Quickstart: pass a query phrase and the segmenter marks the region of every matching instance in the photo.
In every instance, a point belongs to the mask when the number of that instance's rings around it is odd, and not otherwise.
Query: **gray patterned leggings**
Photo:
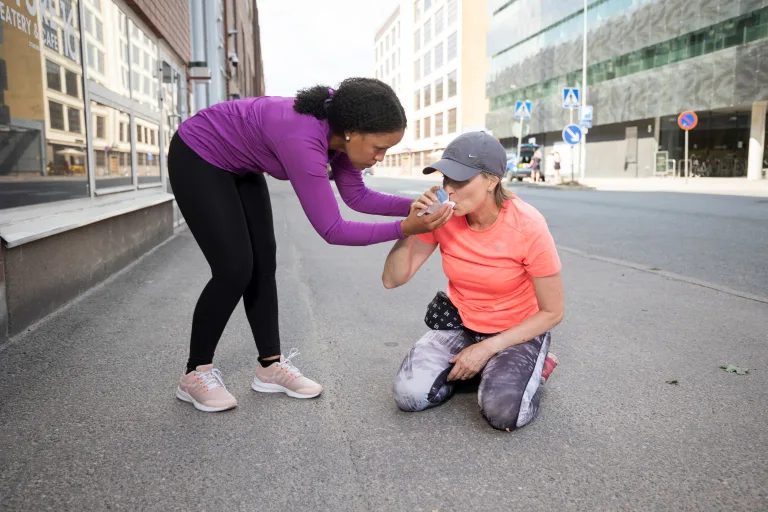
[[[482,370],[478,396],[478,402],[484,416],[494,428],[511,431],[532,421],[538,412],[540,395],[542,371],[552,336],[547,332],[526,343],[510,347],[493,356]],[[463,330],[432,330],[426,333],[413,347],[405,358],[395,378],[394,385],[395,402],[404,411],[419,411],[442,404],[450,398],[455,390],[456,382],[446,380],[452,366],[449,361],[466,347],[490,336],[471,333]]]

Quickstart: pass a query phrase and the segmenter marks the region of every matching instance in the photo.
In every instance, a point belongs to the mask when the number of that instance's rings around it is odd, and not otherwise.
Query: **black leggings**
[[[188,370],[212,362],[216,346],[235,307],[242,296],[247,317],[261,358],[280,355],[276,277],[276,245],[270,197],[265,176],[253,173],[239,176],[208,163],[199,156],[176,134],[170,144],[168,162],[170,182],[178,205],[191,232],[201,249],[211,268],[212,276],[199,297],[193,316]]]

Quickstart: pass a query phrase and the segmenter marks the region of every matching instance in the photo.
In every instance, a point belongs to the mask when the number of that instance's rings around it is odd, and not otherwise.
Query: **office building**
[[[424,166],[440,158],[442,151],[451,140],[463,132],[484,129],[488,103],[485,97],[485,83],[488,67],[485,46],[485,35],[489,25],[485,0],[403,0],[376,34],[374,52],[374,76],[390,84],[397,93],[405,109],[408,120],[408,128],[402,142],[390,150],[384,161],[376,166],[375,173],[386,175],[419,174]]]
[[[768,6],[762,1],[701,0],[591,0],[587,13],[588,62],[586,103],[594,107],[594,126],[587,135],[585,177],[646,177],[664,173],[664,156],[657,167],[657,151],[665,152],[669,173],[681,172],[684,152],[684,134],[677,124],[678,115],[687,109],[697,112],[699,125],[690,132],[690,166],[694,175],[762,178],[768,80]],[[486,124],[510,149],[516,145],[514,111],[516,100],[531,99],[533,114],[524,131],[523,142],[531,137],[544,146],[544,157],[554,148],[562,148],[562,131],[569,119],[569,112],[562,108],[561,88],[582,85],[582,46],[584,21],[582,0],[489,0],[491,23],[486,45],[491,62],[487,88],[490,106]]]

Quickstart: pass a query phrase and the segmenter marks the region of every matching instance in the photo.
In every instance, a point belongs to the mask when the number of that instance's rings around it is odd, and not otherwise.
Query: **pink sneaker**
[[[256,375],[252,383],[252,389],[261,392],[273,393],[282,392],[293,398],[315,398],[323,392],[323,386],[303,376],[301,372],[292,363],[291,359],[300,353],[296,349],[292,349],[287,358],[281,356],[280,362],[275,361],[275,363],[266,368],[259,365],[256,370]]]
[[[237,407],[237,400],[226,390],[221,374],[218,369],[213,369],[213,364],[197,366],[196,370],[182,376],[176,391],[177,398],[186,402],[192,403],[196,409],[206,412],[219,412]]]
[[[552,352],[548,352],[544,364],[541,377],[542,384],[544,384],[550,376],[552,372],[555,368],[557,366],[558,362],[556,355]]]

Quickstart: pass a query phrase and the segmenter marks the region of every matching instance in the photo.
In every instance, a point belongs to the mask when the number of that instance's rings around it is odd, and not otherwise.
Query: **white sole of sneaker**
[[[216,407],[206,406],[201,404],[196,401],[187,393],[177,387],[176,393],[176,397],[181,400],[185,402],[191,403],[197,409],[204,412],[220,412],[231,409],[236,407],[236,404],[231,406],[221,407]]]
[[[320,395],[322,393],[309,394],[311,395],[297,393],[277,384],[265,383],[254,377],[254,379],[251,386],[254,391],[268,393],[284,393],[293,398],[305,399],[314,398]]]

